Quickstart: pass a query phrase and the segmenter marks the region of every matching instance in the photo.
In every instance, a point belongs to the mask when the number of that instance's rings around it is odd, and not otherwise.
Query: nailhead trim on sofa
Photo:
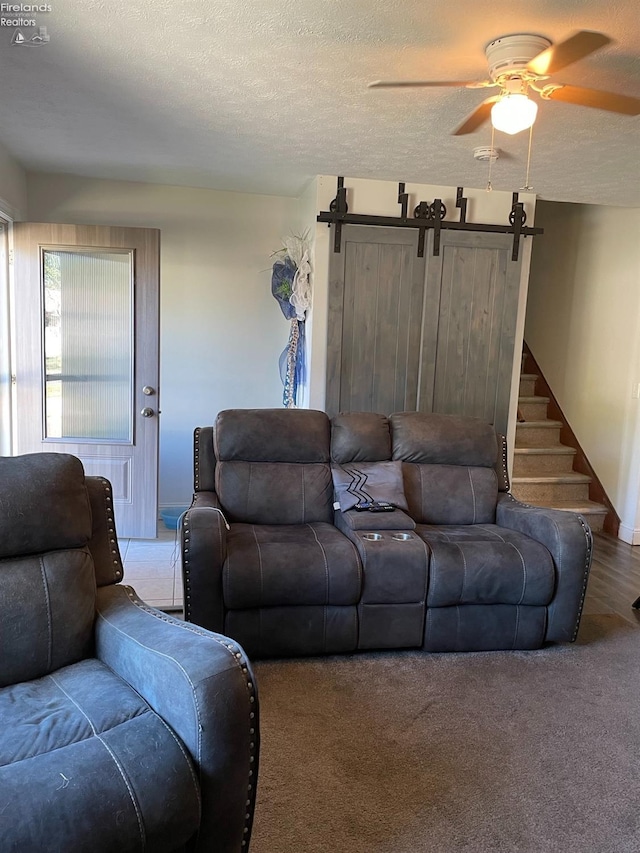
[[[134,605],[155,618],[168,623],[179,625],[181,629],[189,631],[197,635],[208,637],[231,652],[234,662],[243,674],[248,693],[249,705],[249,721],[255,721],[256,715],[255,710],[256,694],[255,685],[249,680],[248,661],[240,646],[228,637],[219,638],[191,623],[181,621],[151,607],[139,598],[132,587],[125,586],[129,598]],[[243,833],[246,837],[250,834],[252,819],[251,814],[256,792],[255,784],[256,768],[256,741],[252,740],[250,744],[249,768],[248,777],[245,823]],[[256,735],[255,725],[250,725],[250,735]],[[242,841],[242,847],[246,846],[247,842],[245,837]]]

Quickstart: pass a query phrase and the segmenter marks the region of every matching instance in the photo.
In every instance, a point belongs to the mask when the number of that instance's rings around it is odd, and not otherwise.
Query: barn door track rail
[[[457,187],[456,207],[460,212],[459,221],[446,221],[447,210],[441,199],[437,198],[431,203],[422,200],[415,208],[412,217],[408,215],[409,194],[405,192],[405,182],[398,184],[398,203],[402,209],[399,217],[348,213],[347,190],[344,186],[344,177],[338,177],[336,197],[331,203],[328,211],[321,211],[317,217],[317,221],[335,225],[334,240],[334,252],[341,253],[342,226],[348,224],[387,227],[418,228],[419,232],[417,257],[423,257],[426,232],[430,229],[434,231],[433,256],[440,255],[440,235],[442,230],[472,231],[513,234],[512,261],[517,261],[519,256],[520,238],[544,233],[542,228],[526,226],[526,212],[517,192],[512,193],[512,205],[507,224],[490,224],[470,223],[466,221],[468,199],[463,196],[463,187]]]

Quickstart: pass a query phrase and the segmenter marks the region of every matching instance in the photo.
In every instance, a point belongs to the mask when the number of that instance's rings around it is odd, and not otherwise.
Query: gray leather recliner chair
[[[257,692],[249,663],[237,642],[184,623],[145,605],[131,588],[121,584],[123,572],[114,525],[111,487],[103,478],[85,477],[80,460],[68,455],[47,453],[0,459],[0,842],[3,853],[150,851],[212,851],[238,853],[248,849],[255,797],[259,741]]]
[[[501,649],[535,649],[547,642],[574,642],[578,630],[592,556],[592,535],[587,523],[576,513],[526,505],[514,499],[509,491],[505,444],[491,425],[475,418],[408,412],[390,415],[392,458],[402,461],[405,493],[411,516],[416,523],[416,534],[427,544],[430,556],[423,648],[430,651],[467,651]]]
[[[196,494],[183,522],[183,566],[185,619],[235,637],[254,656],[348,652],[357,649],[358,632],[357,605],[361,594],[362,570],[355,546],[333,525],[333,484],[330,465],[330,421],[323,412],[308,410],[229,410],[219,413],[214,432],[211,428],[196,432]]]

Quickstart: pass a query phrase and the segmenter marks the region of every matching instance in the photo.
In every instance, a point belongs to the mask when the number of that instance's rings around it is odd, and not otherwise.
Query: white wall
[[[298,200],[296,210],[296,216],[294,223],[293,233],[302,236],[306,236],[309,248],[310,261],[312,267],[310,277],[312,292],[315,285],[316,272],[315,267],[316,216],[318,212],[317,205],[316,179],[312,179],[308,184]],[[313,327],[313,305],[307,312],[305,326],[306,352],[306,364],[307,378],[300,392],[299,403],[300,408],[310,408],[310,385],[309,381],[310,355],[314,348]]]
[[[312,341],[309,398],[311,407],[322,409],[325,402],[327,319],[330,254],[333,250],[330,240],[330,230],[325,223],[316,223],[315,229],[314,275],[313,280],[313,303],[310,321]],[[345,178],[350,213],[390,216],[400,216],[400,208],[397,202],[398,184],[393,182],[350,178]],[[512,424],[508,437],[511,456],[513,451],[522,344],[532,239],[527,237],[520,243],[522,260],[520,293],[516,334],[509,423]],[[512,194],[508,192],[464,188],[464,196],[468,199],[467,222],[506,225],[512,205]],[[409,195],[408,211],[413,211],[420,201],[430,201],[440,198],[446,206],[448,219],[457,218],[456,199],[456,187],[406,183],[405,190]],[[327,210],[336,193],[337,180],[336,176],[318,176],[316,180],[316,211]],[[528,225],[533,224],[536,204],[536,194],[522,192],[519,197],[524,204]]]
[[[640,400],[631,396],[640,381],[640,209],[538,202],[538,223],[546,230],[535,246],[532,260],[525,337],[567,419],[621,519],[620,538],[640,545]]]
[[[6,214],[12,219],[23,219],[27,209],[27,188],[25,171],[17,160],[0,144],[0,210]]]
[[[4,249],[6,245],[3,241],[0,262],[2,266],[0,273],[0,455],[10,455],[12,451],[12,405],[10,315],[9,282],[6,275],[7,269],[7,261]],[[0,214],[12,220],[21,219],[26,212],[27,206],[26,175],[20,164],[0,144]]]
[[[28,177],[28,215],[30,220],[161,228],[161,332],[160,505],[189,503],[192,488],[192,433],[195,426],[212,424],[218,410],[233,407],[281,407],[282,391],[277,360],[287,342],[289,327],[270,291],[271,253],[280,248],[284,237],[299,227],[302,207],[296,199],[32,173]]]

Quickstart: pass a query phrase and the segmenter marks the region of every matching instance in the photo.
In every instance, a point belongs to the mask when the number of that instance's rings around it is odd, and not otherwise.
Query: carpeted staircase
[[[549,419],[546,412],[551,398],[536,395],[537,374],[525,372],[527,355],[523,353],[523,371],[521,375],[512,482],[512,492],[515,497],[526,503],[578,512],[585,517],[593,531],[601,531],[609,507],[589,499],[590,476],[574,470],[575,448],[560,443],[560,431],[563,426],[562,421]]]

